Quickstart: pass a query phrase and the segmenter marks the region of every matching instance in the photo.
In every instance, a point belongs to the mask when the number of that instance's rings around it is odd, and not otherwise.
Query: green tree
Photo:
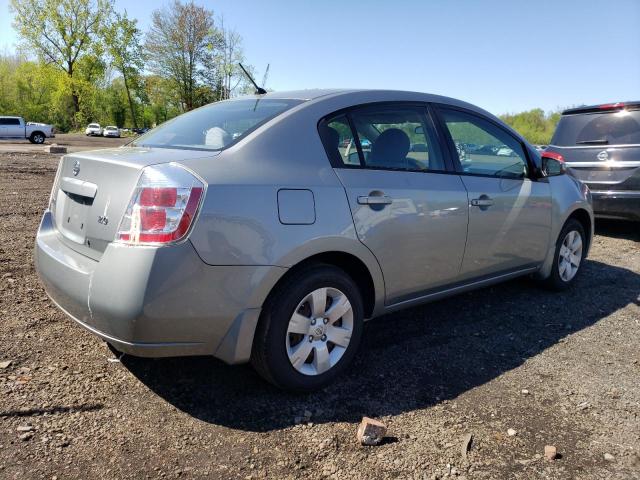
[[[103,21],[109,17],[112,11],[112,0],[11,0],[11,8],[14,14],[14,27],[22,39],[25,50],[36,55],[45,62],[54,65],[64,71],[69,77],[74,112],[76,116],[80,111],[80,96],[73,81],[76,63],[82,55],[101,46],[97,40]]]
[[[209,75],[215,77],[213,70],[215,66],[214,57],[220,42],[220,36],[215,27],[213,12],[190,1],[184,4],[178,0],[174,0],[170,7],[156,10],[152,13],[151,27],[146,37],[146,45],[149,61],[149,66],[152,72],[170,79],[177,93],[184,110],[190,110],[203,104],[207,99],[200,96],[204,93],[201,87]]]
[[[547,114],[541,109],[533,109],[528,111],[512,114],[506,114],[499,116],[502,120],[513,128],[526,138],[530,143],[537,144],[548,144],[550,141],[560,117],[560,112],[558,111]]]
[[[134,127],[138,127],[135,103],[132,94],[132,90],[137,91],[141,89],[141,72],[144,66],[141,38],[141,33],[137,26],[137,21],[128,18],[126,13],[120,14],[116,12],[112,20],[106,27],[104,31],[105,43],[114,67],[122,76],[132,120]]]

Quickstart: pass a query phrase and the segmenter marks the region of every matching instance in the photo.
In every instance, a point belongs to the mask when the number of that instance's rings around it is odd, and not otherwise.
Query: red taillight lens
[[[599,105],[597,108],[600,110],[610,110],[621,109],[625,107],[625,103],[621,102],[616,102],[618,103],[614,103]]]
[[[184,168],[174,164],[166,164],[145,168],[130,201],[117,233],[116,240],[128,244],[165,244],[179,241],[186,236],[196,216],[204,191],[204,184],[196,177]]]
[[[565,163],[564,157],[560,154],[555,152],[547,151],[546,151],[541,154],[542,158],[549,158],[557,161],[563,163]]]
[[[177,188],[168,188],[143,188],[140,194],[140,206],[155,206],[170,207],[175,205],[177,198]]]
[[[141,230],[146,231],[163,230],[165,226],[167,217],[167,212],[163,209],[140,208],[140,220]]]

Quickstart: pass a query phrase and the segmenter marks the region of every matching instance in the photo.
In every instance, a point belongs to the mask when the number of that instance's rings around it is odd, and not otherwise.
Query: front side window
[[[469,114],[455,110],[441,109],[443,120],[453,140],[463,173],[512,178],[524,178],[527,173],[527,163],[525,154],[520,142],[508,133],[494,124],[475,115]]]
[[[256,99],[241,99],[218,102],[197,109],[179,116],[163,124],[128,145],[132,146],[208,150],[221,150],[228,147],[256,128],[298,104],[303,100],[258,98]]]

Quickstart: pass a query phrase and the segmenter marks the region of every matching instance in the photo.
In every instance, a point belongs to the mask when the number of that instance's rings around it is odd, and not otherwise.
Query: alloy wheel
[[[560,278],[565,282],[571,281],[577,273],[582,259],[582,253],[583,245],[582,238],[579,232],[575,230],[571,230],[565,237],[560,248],[558,259],[558,265]]]
[[[286,349],[289,360],[294,368],[302,374],[313,376],[325,373],[338,363],[348,348],[354,328],[353,311],[350,301],[345,294],[336,288],[324,287],[315,290],[306,295],[296,308],[288,323],[286,338]]]

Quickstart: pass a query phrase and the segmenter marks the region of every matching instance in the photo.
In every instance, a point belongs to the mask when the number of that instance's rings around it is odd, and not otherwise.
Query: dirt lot
[[[599,224],[592,252],[575,289],[563,294],[547,293],[528,280],[519,280],[368,322],[358,359],[351,371],[336,384],[315,395],[293,396],[277,391],[259,379],[248,366],[230,367],[210,358],[149,360],[124,357],[118,363],[105,344],[67,320],[48,300],[35,274],[32,259],[34,234],[48,198],[57,161],[56,155],[3,153],[0,159],[0,359],[12,362],[0,371],[0,478],[232,478],[460,478],[636,479],[640,477],[640,227],[628,223]],[[355,427],[363,415],[375,416],[388,424],[390,438],[382,446],[365,448],[355,444]],[[545,445],[555,445],[561,457],[553,462],[542,458]],[[474,435],[471,450],[465,458],[460,449],[466,433]]]

